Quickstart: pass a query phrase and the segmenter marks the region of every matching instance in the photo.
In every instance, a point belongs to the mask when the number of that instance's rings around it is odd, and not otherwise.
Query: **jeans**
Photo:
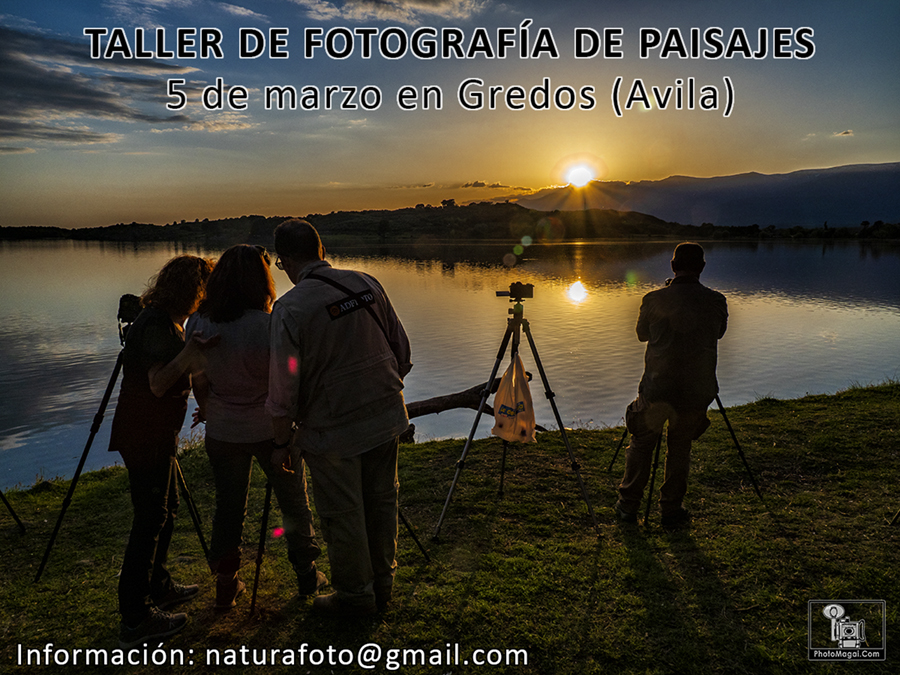
[[[652,461],[657,442],[667,421],[665,471],[664,480],[660,489],[659,505],[662,516],[674,515],[681,509],[683,499],[686,494],[692,441],[700,437],[709,425],[706,415],[706,407],[698,408],[677,409],[665,402],[650,402],[640,396],[627,407],[626,425],[632,436],[626,452],[626,466],[624,476],[619,487],[619,503],[622,509],[630,513],[636,513],[639,509],[644,490],[649,480],[652,467]]]
[[[395,558],[398,534],[398,491],[397,467],[399,443],[397,438],[359,455],[342,459],[324,455],[305,455],[313,483],[315,501],[327,548],[331,572],[331,583],[341,602],[349,606],[369,606],[375,603],[375,588],[385,591],[392,587],[397,565]]]
[[[123,560],[118,589],[119,609],[123,622],[130,626],[135,626],[148,616],[153,600],[166,594],[171,586],[171,578],[166,566],[167,556],[179,504],[175,458],[168,449],[134,452],[121,452],[129,475],[130,491],[134,512],[132,527]]]
[[[316,540],[308,497],[304,463],[298,455],[292,456],[292,474],[271,465],[272,444],[271,440],[254,443],[230,443],[206,436],[206,449],[212,468],[216,489],[216,504],[210,549],[210,566],[215,570],[221,560],[240,560],[240,548],[243,542],[242,535],[246,514],[253,457],[257,459],[275,493],[281,511],[290,561],[296,566],[304,566],[316,559],[321,552]]]

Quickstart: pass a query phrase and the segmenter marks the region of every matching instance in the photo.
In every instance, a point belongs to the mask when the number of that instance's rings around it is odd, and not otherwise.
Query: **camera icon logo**
[[[845,617],[845,608],[839,604],[830,604],[825,607],[823,611],[824,616],[831,620],[831,640],[836,643],[838,648],[859,648],[865,645],[865,619],[853,621]]]
[[[886,657],[885,635],[886,631],[886,604],[884,600],[810,600],[808,607],[808,626],[809,630],[808,647],[808,660],[813,661],[884,661]]]

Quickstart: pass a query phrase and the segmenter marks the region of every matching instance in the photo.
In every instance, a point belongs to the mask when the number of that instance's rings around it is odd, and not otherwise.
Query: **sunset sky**
[[[568,169],[583,163],[601,180],[658,180],[672,175],[711,176],[751,172],[771,174],[850,164],[900,161],[900,3],[881,0],[716,2],[681,0],[499,2],[495,0],[232,0],[6,0],[0,8],[0,81],[6,102],[0,109],[0,225],[100,226],[132,221],[156,223],[257,214],[271,216],[437,204],[450,197],[458,202],[516,198],[567,181]],[[144,51],[156,51],[157,28],[165,28],[164,50],[177,51],[176,29],[193,27],[195,58],[139,57],[135,29],[144,28]],[[247,89],[246,109],[206,110],[200,94],[218,80]],[[441,108],[402,110],[396,94],[403,87],[441,92]],[[266,109],[264,91],[271,86],[292,86],[299,96],[296,110]],[[254,29],[267,37],[266,52],[254,58],[239,58],[241,29]],[[575,58],[577,28],[601,36],[600,53],[590,58]],[[498,89],[497,109],[466,110],[457,95],[464,81],[477,81],[467,89],[466,105],[478,107],[475,95]],[[657,29],[660,43],[640,58],[641,29]],[[201,27],[221,54],[199,52]],[[99,58],[93,59],[85,28],[96,28]],[[318,109],[303,109],[304,93],[319,92]],[[547,110],[540,90],[547,79],[552,97]],[[348,91],[355,89],[351,110],[339,109]],[[372,35],[373,53],[364,59],[365,35]],[[186,105],[173,110],[180,99],[168,89],[187,93]],[[272,54],[270,30],[284,42]],[[326,88],[339,90],[326,110]],[[322,43],[306,57],[310,36]],[[428,59],[427,48],[437,42],[438,55]],[[766,37],[765,56],[759,55],[761,33]],[[351,50],[341,36],[355,35]],[[617,82],[620,117],[613,102]],[[655,102],[647,111],[640,95]],[[727,117],[728,87],[734,94]]]

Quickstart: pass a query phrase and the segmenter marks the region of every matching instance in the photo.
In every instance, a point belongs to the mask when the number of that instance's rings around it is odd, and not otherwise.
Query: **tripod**
[[[74,492],[95,437],[99,430],[107,407],[123,364],[125,339],[128,329],[140,310],[137,296],[125,295],[120,298],[118,315],[120,344],[124,347],[118,354],[115,365],[98,410],[93,419],[88,439],[64,500],[60,514],[58,518],[36,575],[34,582],[37,583],[40,579],[62,524],[66,512],[71,502]],[[208,550],[201,529],[199,515],[185,481],[180,465],[176,458],[175,465],[178,480],[205,555],[208,559]]]
[[[272,488],[271,483],[267,482],[266,485],[264,506],[261,521],[255,565],[255,573],[250,608],[250,615],[254,614],[259,583],[261,566],[265,551],[268,528],[268,522],[271,504]],[[405,526],[425,558],[427,563],[431,561],[430,556],[420,542],[411,525],[404,515],[398,504],[398,516]]]
[[[715,399],[739,455],[742,461],[758,497],[763,500],[760,489],[747,461],[744,453],[731,424],[726,414],[725,409],[718,395],[716,395]],[[656,446],[654,460],[651,471],[650,486],[647,501],[645,516],[645,524],[649,515],[650,504],[659,457],[663,434],[661,430]],[[607,471],[611,472],[616,459],[628,435],[628,429],[626,428],[621,437]]]
[[[9,511],[13,518],[17,524],[22,534],[25,534],[26,530],[25,526],[18,517],[4,494],[0,490],[0,498]]]
[[[519,350],[522,330],[526,335],[545,390],[545,394],[550,403],[569,457],[571,468],[577,479],[582,496],[588,508],[595,529],[599,535],[599,526],[579,470],[580,466],[575,459],[567,434],[555,401],[555,395],[550,386],[533,338],[528,320],[524,319],[524,309],[522,301],[525,297],[532,297],[530,286],[515,282],[510,288],[510,292],[497,292],[497,296],[511,296],[510,302],[517,303],[508,311],[512,316],[507,321],[507,326],[491,373],[485,385],[475,419],[463,449],[462,454],[456,465],[456,471],[433,537],[438,537],[454,491],[463,468],[487,400],[491,392],[491,387],[507,349],[512,341],[511,355],[514,360]],[[504,445],[504,470],[505,468],[505,443]]]

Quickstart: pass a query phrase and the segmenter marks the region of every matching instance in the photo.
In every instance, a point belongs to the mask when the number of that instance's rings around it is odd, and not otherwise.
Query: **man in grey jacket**
[[[399,435],[409,427],[402,391],[404,378],[411,368],[409,339],[381,285],[372,277],[355,271],[333,269],[324,259],[326,253],[316,230],[308,222],[294,219],[283,222],[275,231],[276,264],[295,285],[276,302],[272,310],[269,396],[266,405],[275,427],[273,460],[290,470],[290,447],[299,451],[310,469],[316,506],[328,552],[334,593],[314,598],[313,611],[336,616],[367,615],[384,608],[391,598],[398,530],[398,493],[397,466]]]
[[[676,527],[686,524],[691,514],[681,506],[687,489],[691,445],[710,425],[705,413],[718,392],[716,374],[718,341],[726,332],[728,312],[725,296],[702,285],[699,278],[705,266],[703,248],[695,243],[685,242],[676,247],[671,264],[675,276],[666,286],[644,296],[636,328],[639,341],[647,343],[644,374],[639,385],[638,396],[626,409],[626,425],[632,436],[626,455],[626,467],[615,509],[619,518],[627,522],[635,522],[645,486],[649,480],[653,451],[667,421],[665,476],[660,492],[660,509],[663,527]]]

